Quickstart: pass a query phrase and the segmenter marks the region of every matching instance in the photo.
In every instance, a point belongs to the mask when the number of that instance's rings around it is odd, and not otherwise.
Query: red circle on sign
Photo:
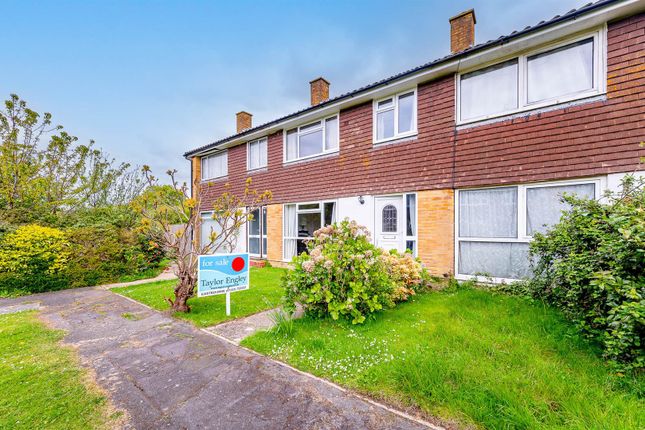
[[[241,271],[245,267],[245,263],[244,259],[240,257],[236,257],[232,262],[232,266],[233,270],[237,272]]]

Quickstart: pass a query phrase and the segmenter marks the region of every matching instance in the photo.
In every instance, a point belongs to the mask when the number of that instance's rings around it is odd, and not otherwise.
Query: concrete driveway
[[[31,303],[31,307],[39,305],[42,317],[53,327],[67,331],[65,342],[77,347],[83,363],[95,371],[98,383],[108,391],[116,407],[127,411],[129,418],[128,428],[148,429],[420,429],[426,426],[368,402],[354,395],[224,341],[189,324],[164,315],[109,291],[98,288],[85,288],[42,294],[18,299],[0,300],[0,310]]]

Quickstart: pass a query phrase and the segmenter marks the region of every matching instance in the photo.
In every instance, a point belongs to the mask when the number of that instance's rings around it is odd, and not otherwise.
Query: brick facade
[[[450,35],[450,42],[451,52],[454,53],[460,52],[474,45],[475,41],[475,28],[476,20],[474,10],[471,9],[449,19],[451,28]]]
[[[417,197],[418,213],[423,215],[418,217],[418,255],[430,272],[436,275],[454,274],[454,189],[443,189],[418,192]]]
[[[246,177],[252,176],[254,188],[273,191],[274,221],[269,221],[269,259],[282,259],[282,225],[277,216],[281,203],[419,191],[419,256],[438,274],[454,271],[454,203],[451,196],[455,188],[553,180],[592,176],[637,170],[645,149],[638,146],[645,135],[645,16],[641,14],[608,25],[607,70],[607,95],[587,102],[580,101],[571,106],[531,113],[477,125],[457,126],[455,120],[455,75],[449,75],[417,86],[417,136],[381,145],[373,145],[373,109],[371,101],[342,110],[339,117],[340,140],[338,153],[295,163],[283,164],[283,132],[268,135],[268,166],[264,170],[246,174],[246,144],[228,149],[229,177],[211,183],[201,194],[207,204],[220,194],[225,183],[231,183],[234,192],[243,192]]]
[[[283,221],[282,223],[283,206],[279,204],[272,204],[267,206],[267,227],[266,225],[267,233],[267,259],[273,262],[278,262],[283,259],[283,255],[282,246],[283,246],[282,233]]]

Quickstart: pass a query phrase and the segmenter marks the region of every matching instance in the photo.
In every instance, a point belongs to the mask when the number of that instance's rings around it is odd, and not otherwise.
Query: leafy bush
[[[26,225],[16,229],[14,232],[4,235],[0,248],[0,289],[6,293],[27,292],[33,293],[64,288],[66,283],[65,274],[70,255],[70,245],[63,231],[53,228],[34,225]]]
[[[396,302],[405,300],[425,285],[427,274],[419,262],[410,255],[387,254],[370,242],[367,228],[347,219],[341,222],[317,230],[307,244],[307,252],[293,258],[294,270],[288,272],[283,279],[286,295],[287,308],[293,310],[296,303],[301,303],[308,314],[319,317],[330,316],[334,319],[341,317],[350,318],[354,324],[365,322],[366,317],[381,309],[393,306]]]
[[[581,199],[567,195],[563,199],[571,205],[571,210],[564,213],[559,223],[551,228],[546,234],[537,234],[531,246],[531,254],[535,260],[534,277],[527,285],[533,296],[556,306],[578,325],[587,336],[599,341],[603,347],[605,356],[624,370],[645,368],[645,192],[642,181],[637,183],[631,176],[626,178],[620,193],[606,195],[602,201]]]

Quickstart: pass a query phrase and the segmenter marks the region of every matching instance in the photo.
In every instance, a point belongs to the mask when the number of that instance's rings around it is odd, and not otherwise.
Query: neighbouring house
[[[616,189],[623,174],[644,168],[638,162],[645,152],[638,144],[645,139],[645,2],[641,0],[602,0],[485,43],[475,44],[475,12],[471,9],[450,19],[451,53],[445,57],[330,99],[328,81],[321,77],[311,81],[311,107],[254,127],[250,112],[237,113],[237,134],[184,153],[191,161],[193,179],[201,182],[201,197],[206,208],[228,183],[239,193],[250,176],[256,189],[273,191],[273,202],[260,210],[242,233],[238,249],[275,264],[286,263],[305,248],[302,242],[322,226],[347,217],[369,227],[376,244],[386,249],[411,250],[433,274],[454,274],[458,279],[484,274],[498,281],[522,278],[528,273],[528,245],[533,234],[558,220],[563,207],[558,198],[564,191],[599,199],[605,189]],[[205,212],[204,230],[213,225]]]

